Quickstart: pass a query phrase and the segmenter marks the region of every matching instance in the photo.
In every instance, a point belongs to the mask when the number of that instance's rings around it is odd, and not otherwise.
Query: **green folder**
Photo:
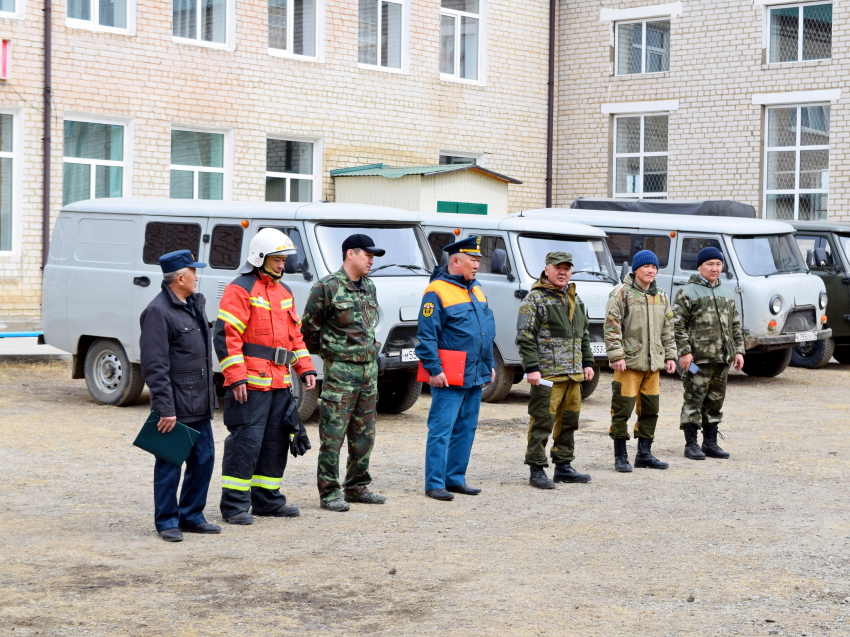
[[[161,416],[156,412],[153,410],[134,441],[133,445],[151,453],[158,458],[165,460],[179,467],[184,463],[199,435],[198,431],[178,422],[170,432],[162,433],[156,428]]]

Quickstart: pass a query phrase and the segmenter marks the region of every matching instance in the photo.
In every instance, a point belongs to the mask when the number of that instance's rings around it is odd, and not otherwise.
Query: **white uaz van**
[[[207,297],[207,317],[214,321],[224,289],[245,262],[250,240],[262,227],[275,227],[290,236],[299,252],[287,260],[283,280],[292,290],[300,314],[313,283],[342,267],[342,240],[354,233],[368,234],[387,254],[375,260],[370,276],[376,285],[379,307],[375,336],[380,343],[379,410],[397,413],[412,407],[422,387],[415,379],[417,361],[414,352],[420,298],[435,264],[416,215],[399,209],[360,205],[105,198],[74,203],[63,208],[55,223],[49,257],[43,276],[43,319],[45,342],[73,354],[73,378],[85,378],[91,395],[105,404],[122,405],[133,403],[143,390],[139,361],[140,314],[160,290],[162,278],[158,257],[174,250],[187,249],[208,267],[200,271],[199,291]],[[314,412],[320,389],[306,393],[299,405],[303,420]],[[300,382],[293,373],[296,395],[301,393]],[[312,357],[322,379],[320,358]]]
[[[616,264],[627,268],[637,250],[646,249],[653,251],[659,259],[658,284],[666,290],[673,302],[680,286],[684,286],[692,275],[697,273],[696,258],[700,249],[711,245],[724,253],[724,272],[720,281],[733,292],[740,315],[746,350],[744,372],[752,376],[773,377],[785,370],[791,358],[792,349],[797,343],[829,338],[832,330],[824,328],[827,299],[822,279],[809,272],[794,240],[792,226],[778,221],[742,218],[577,209],[538,209],[516,214],[539,223],[541,228],[548,228],[549,224],[564,221],[587,223],[605,231],[607,243]]]

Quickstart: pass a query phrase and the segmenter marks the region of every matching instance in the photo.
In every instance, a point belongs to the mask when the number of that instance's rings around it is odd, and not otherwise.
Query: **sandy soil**
[[[691,461],[682,457],[683,440],[677,426],[682,387],[675,378],[662,379],[662,418],[653,451],[671,464],[670,470],[616,474],[607,429],[611,377],[608,373],[583,408],[575,466],[592,474],[592,483],[541,491],[529,487],[523,459],[528,385],[518,385],[505,403],[483,407],[468,479],[485,493],[443,504],[425,497],[422,488],[424,437],[429,398],[427,394],[405,415],[381,417],[373,461],[374,489],[390,498],[385,506],[356,505],[345,515],[320,510],[315,485],[315,451],[290,463],[283,489],[303,513],[298,519],[259,519],[252,527],[229,527],[217,536],[189,536],[179,545],[161,542],[153,528],[152,457],[130,445],[149,408],[146,398],[130,409],[102,406],[90,399],[83,381],[70,381],[67,363],[0,366],[0,635],[600,635],[850,635],[850,529],[847,441],[850,368],[833,364],[820,371],[791,369],[776,379],[731,377],[722,445],[733,454],[730,460]],[[218,459],[206,516],[216,523],[221,449],[226,430],[215,422]],[[307,425],[316,444],[316,420]]]

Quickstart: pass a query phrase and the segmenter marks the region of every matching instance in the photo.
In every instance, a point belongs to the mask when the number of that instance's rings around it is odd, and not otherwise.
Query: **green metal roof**
[[[331,170],[329,174],[333,177],[379,176],[392,179],[413,175],[420,175],[425,177],[470,170],[506,182],[514,184],[521,184],[521,181],[495,172],[474,164],[460,164],[406,167],[395,168],[382,163],[354,167]]]

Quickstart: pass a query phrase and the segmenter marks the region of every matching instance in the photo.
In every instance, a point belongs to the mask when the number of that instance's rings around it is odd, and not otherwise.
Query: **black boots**
[[[703,443],[701,447],[702,452],[707,456],[713,458],[726,459],[730,457],[730,454],[722,449],[717,445],[718,425],[703,425]]]
[[[566,483],[585,483],[591,481],[591,475],[580,473],[573,468],[569,462],[564,462],[566,463],[555,464],[555,469],[553,477],[553,481],[557,483],[561,482]]]
[[[636,468],[668,469],[669,463],[660,461],[651,454],[652,439],[637,438],[638,451],[635,457],[634,466]]]
[[[614,442],[615,468],[617,472],[632,472],[632,468],[629,463],[626,445],[627,441],[623,439],[615,439]]]
[[[686,426],[683,430],[686,442],[684,452],[684,456],[687,458],[697,460],[703,460],[707,457],[701,450],[697,442],[697,427],[693,426]]]
[[[543,466],[530,465],[530,475],[529,484],[537,488],[544,489],[555,489],[555,484],[546,475]]]

